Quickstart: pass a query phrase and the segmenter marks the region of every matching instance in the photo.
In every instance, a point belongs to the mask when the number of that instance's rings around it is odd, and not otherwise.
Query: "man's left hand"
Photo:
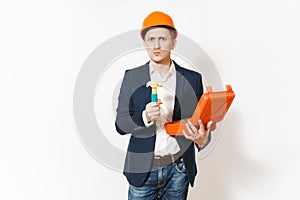
[[[207,144],[208,140],[208,137],[210,132],[215,130],[216,128],[216,123],[215,123],[212,121],[208,122],[207,126],[207,130],[201,120],[198,120],[199,125],[198,128],[191,123],[191,121],[188,121],[186,124],[186,128],[187,126],[188,133],[185,133],[187,132],[183,130],[183,133],[186,138],[193,141],[194,142],[199,146],[197,147],[203,147]]]

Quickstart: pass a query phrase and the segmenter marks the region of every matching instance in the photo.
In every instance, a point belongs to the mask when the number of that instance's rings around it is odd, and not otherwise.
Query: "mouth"
[[[152,53],[156,56],[158,56],[162,53],[158,51],[156,51]]]

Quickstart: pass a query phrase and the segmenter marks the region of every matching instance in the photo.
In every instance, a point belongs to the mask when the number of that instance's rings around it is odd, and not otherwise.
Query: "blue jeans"
[[[154,167],[145,183],[140,187],[136,187],[132,185],[129,185],[128,198],[130,200],[186,200],[188,191],[188,187],[189,183],[184,164],[182,159],[177,163],[173,163],[165,167]]]

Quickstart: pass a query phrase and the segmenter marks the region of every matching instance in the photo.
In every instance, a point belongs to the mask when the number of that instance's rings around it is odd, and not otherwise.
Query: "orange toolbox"
[[[199,126],[198,120],[201,119],[203,124],[206,126],[209,121],[218,122],[224,119],[225,115],[227,112],[235,96],[230,85],[226,85],[226,91],[212,92],[212,87],[207,85],[206,89],[207,91],[201,97],[191,118],[184,119],[165,124],[165,128],[168,135],[183,135],[183,129],[187,134],[186,123],[189,119],[195,126]]]

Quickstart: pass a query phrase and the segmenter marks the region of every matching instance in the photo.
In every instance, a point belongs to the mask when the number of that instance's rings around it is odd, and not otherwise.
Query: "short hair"
[[[148,31],[154,28],[155,28],[159,27],[168,29],[169,32],[172,40],[175,40],[177,37],[177,31],[173,28],[169,26],[163,25],[159,25],[157,26],[153,26],[146,28],[143,30],[142,29],[141,35],[143,40],[145,40],[145,36]]]

